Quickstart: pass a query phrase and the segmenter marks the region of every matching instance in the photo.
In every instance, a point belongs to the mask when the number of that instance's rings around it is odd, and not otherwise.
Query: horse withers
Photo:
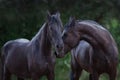
[[[10,80],[12,74],[16,75],[18,79],[19,80],[24,80],[26,78],[32,78],[32,80],[37,80],[43,76],[43,75],[47,76],[47,79],[50,80],[54,80],[54,73],[55,61],[55,57],[52,53],[52,47],[56,49],[55,50],[57,53],[58,55],[58,51],[60,54],[64,46],[61,34],[62,23],[60,18],[60,14],[59,12],[55,12],[57,13],[51,15],[49,12],[47,15],[47,19],[43,26],[41,28],[35,36],[30,41],[26,39],[19,39],[13,40],[6,42],[4,46],[2,48],[2,58],[1,56],[2,64],[2,80]]]
[[[79,80],[79,75],[80,77],[81,72],[83,69],[89,72],[90,74],[90,80],[99,80],[99,78],[100,74],[105,73],[107,73],[109,76],[110,80],[115,80],[116,78],[117,71],[118,59],[118,51],[117,46],[112,36],[108,31],[107,29],[106,29],[96,22],[91,20],[82,20],[84,21],[75,20],[75,18],[70,18],[70,19],[66,25],[62,35],[64,44],[64,53],[57,55],[57,57],[64,57],[64,56],[68,51],[72,50],[72,56],[71,65],[72,69],[71,76],[71,80]],[[83,40],[85,41],[80,41]]]

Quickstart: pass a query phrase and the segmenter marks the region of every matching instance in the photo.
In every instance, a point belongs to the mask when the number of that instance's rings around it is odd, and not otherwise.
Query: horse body
[[[73,49],[72,48],[71,53],[72,57],[71,55],[72,59],[71,61],[72,63],[70,64],[74,64],[74,60],[75,61],[83,68],[87,71],[90,72],[91,71],[89,67],[91,67],[92,61],[92,55],[91,51],[92,53],[90,45],[86,42],[84,41],[80,41],[79,45]]]
[[[33,75],[31,73],[37,74],[35,75],[39,77],[48,73],[46,73],[48,69],[48,65],[51,66],[50,64],[47,64],[51,61],[48,61],[56,58],[50,54],[52,54],[51,51],[51,46],[48,46],[52,44],[49,43],[49,45],[44,42],[43,41],[44,40],[38,40],[42,41],[42,42],[36,42],[39,41],[35,38],[37,40],[32,39],[34,40],[28,41],[24,41],[24,42],[19,39],[12,41],[7,42],[4,46],[3,48],[5,52],[3,52],[3,55],[5,59],[4,58],[5,62],[4,63],[10,73],[16,74],[19,77],[23,77],[24,79],[24,77],[28,78]],[[51,62],[52,63],[52,67],[55,62]],[[42,38],[41,39],[44,37],[48,38],[46,36],[42,36]],[[41,43],[40,47],[39,45]],[[50,53],[49,54],[49,55],[46,54]]]
[[[71,50],[71,56],[72,54],[71,59],[71,67],[72,71],[74,74],[78,73],[80,74],[76,77],[80,77],[80,75],[83,69],[90,73],[93,73],[94,71],[98,74],[97,75],[101,76],[99,75],[103,73],[107,73],[109,74],[111,73],[108,65],[108,62],[105,56],[102,52],[99,52],[95,53],[94,50],[91,45],[87,42],[83,40],[78,44],[78,46]],[[74,71],[75,70],[77,71]]]
[[[102,56],[102,53],[105,55],[109,65],[112,67],[114,65],[110,65],[111,63],[111,61],[116,64],[118,63],[116,63],[118,59],[118,51],[117,46],[112,36],[111,35],[106,29],[99,25],[85,20],[86,21],[82,21],[78,23],[81,24],[78,26],[81,26],[81,30],[83,30],[82,26],[83,27],[89,28],[85,30],[89,31],[84,34],[86,35],[83,35],[81,39],[85,40],[91,44],[93,48],[95,53],[101,53]],[[88,30],[89,29],[91,30]],[[88,36],[89,35],[91,36]]]
[[[49,17],[48,22],[44,24],[37,34],[33,37],[31,41],[30,41],[26,39],[20,39],[9,41],[3,46],[2,51],[2,69],[3,71],[2,78],[3,76],[2,80],[10,80],[11,73],[17,76],[18,78],[18,80],[23,80],[25,78],[32,78],[32,80],[37,80],[43,76],[43,75],[47,76],[47,79],[50,80],[54,80],[54,75],[55,57],[53,53],[52,55],[52,46],[54,46],[56,51],[56,52],[60,52],[60,51],[63,47],[63,43],[62,41],[60,29],[61,27],[61,22],[58,15],[59,13],[54,14],[56,15],[49,15]],[[57,33],[55,32],[58,31]],[[57,20],[58,19],[60,20]],[[55,34],[57,35],[54,35]]]
[[[65,26],[65,30],[64,28],[63,34],[64,48],[64,53],[62,54],[56,55],[59,57],[63,57],[66,53],[72,49],[72,66],[73,70],[72,71],[72,80],[78,80],[81,73],[81,70],[84,69],[89,72],[90,72],[90,80],[98,80],[100,74],[104,73],[105,71],[110,76],[110,80],[115,80],[117,72],[118,56],[118,51],[117,46],[114,40],[111,35],[107,30],[97,23],[93,21],[89,20],[77,21],[74,19],[70,19],[68,23]],[[82,40],[89,42],[87,43],[82,41],[81,43],[80,41]],[[74,68],[73,67],[77,67],[79,68]],[[80,44],[78,43],[80,42]],[[76,49],[73,49],[74,48]]]

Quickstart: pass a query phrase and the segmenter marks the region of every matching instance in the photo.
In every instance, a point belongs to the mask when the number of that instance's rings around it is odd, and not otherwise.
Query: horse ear
[[[69,20],[71,26],[74,26],[75,24],[75,17],[70,17]]]
[[[51,16],[50,12],[48,10],[47,12],[47,20],[50,20]]]
[[[60,12],[58,10],[56,13],[57,17],[60,17]]]

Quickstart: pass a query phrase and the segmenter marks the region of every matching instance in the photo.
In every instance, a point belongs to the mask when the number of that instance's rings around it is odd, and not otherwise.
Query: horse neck
[[[79,37],[81,37],[81,39],[85,40],[91,44],[96,54],[97,53],[102,53],[108,57],[106,58],[108,58],[112,61],[116,61],[118,58],[118,51],[117,46],[113,38],[109,32],[105,29],[99,26],[100,25],[94,25],[96,24],[89,26],[89,24],[86,25],[81,23],[78,23],[77,27],[81,33],[79,34],[83,35]]]
[[[87,24],[80,22],[79,21],[77,25],[78,27],[80,33],[81,31],[82,37],[81,35],[81,39],[88,41],[93,47],[93,48],[97,49],[101,49],[105,52],[109,50],[107,50],[108,48],[107,49],[109,43],[110,45],[111,43],[111,39],[109,35],[108,36],[108,31],[103,28],[98,28],[97,24],[96,26],[95,26]]]
[[[47,25],[48,26],[46,22],[39,31],[31,41],[31,42],[34,47],[33,46],[33,50],[36,50],[39,54],[47,56],[52,55],[50,54],[51,52],[51,46],[52,46],[48,37],[49,37],[48,34],[47,27],[48,29]]]

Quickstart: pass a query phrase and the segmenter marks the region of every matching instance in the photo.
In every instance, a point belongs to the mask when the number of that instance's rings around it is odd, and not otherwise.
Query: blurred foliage
[[[87,19],[94,20],[101,24],[108,29],[114,38],[117,43],[118,47],[119,50],[120,48],[120,20],[119,22],[120,17],[119,12],[120,14],[120,0],[0,0],[0,46],[1,48],[6,41],[14,39],[23,37],[24,38],[31,39],[37,32],[45,21],[46,17],[46,11],[48,10],[52,12],[56,11],[56,10],[60,11],[61,15],[61,18],[64,24],[67,22],[69,17],[71,16],[75,16],[77,20],[78,19]],[[55,79],[58,80],[62,80],[60,79],[67,80],[69,79],[70,63],[70,52],[65,58],[61,59],[57,59],[56,63],[55,76],[56,74]],[[87,80],[88,80],[88,73],[84,71],[80,79]],[[120,63],[118,66],[118,73],[117,80],[120,80]],[[106,75],[102,75],[104,76],[101,76],[101,80],[106,80],[107,76]],[[43,76],[42,80],[46,79]]]

